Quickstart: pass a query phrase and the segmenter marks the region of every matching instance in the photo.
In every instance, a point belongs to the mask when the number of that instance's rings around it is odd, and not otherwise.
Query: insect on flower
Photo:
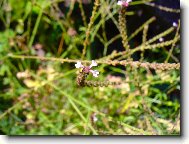
[[[128,7],[130,2],[132,2],[132,0],[118,0],[117,5],[125,7]]]
[[[77,61],[77,63],[75,65],[76,68],[80,69],[79,72],[82,73],[87,74],[88,76],[89,72],[90,74],[91,72],[94,77],[98,77],[99,73],[97,70],[94,70],[90,69],[94,66],[97,66],[97,64],[93,59],[92,62],[90,66],[83,66],[81,62],[79,61]]]

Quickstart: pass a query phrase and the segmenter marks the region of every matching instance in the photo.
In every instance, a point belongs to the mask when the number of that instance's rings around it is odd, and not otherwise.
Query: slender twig
[[[82,19],[85,27],[87,27],[87,23],[85,14],[82,3],[82,0],[78,0],[79,4],[79,6],[81,13]]]
[[[170,57],[171,57],[172,53],[177,41],[174,41],[174,43],[172,43],[171,49],[170,49],[167,57],[165,61],[166,62],[168,62]],[[179,21],[176,33],[174,39],[174,40],[178,37],[180,28],[180,21]]]
[[[86,53],[86,50],[89,43],[89,41],[88,43],[89,39],[91,28],[94,22],[97,9],[99,5],[100,1],[99,0],[95,0],[94,7],[93,8],[92,15],[90,19],[90,21],[88,25],[87,31],[86,32],[86,36],[83,46],[82,57],[81,57],[83,60]]]
[[[143,30],[142,41],[142,48],[140,61],[143,61],[144,57],[144,49],[143,48],[145,47],[147,39],[147,34],[149,26],[147,25],[146,25]]]
[[[61,54],[63,50],[64,38],[64,32],[62,32],[61,40],[60,41],[58,49],[58,55],[62,55]]]
[[[123,46],[125,49],[125,51],[129,51],[130,45],[129,47],[127,32],[126,17],[125,19],[126,15],[126,9],[125,8],[121,8],[119,12],[119,30],[122,38],[122,42]]]
[[[145,4],[159,9],[167,12],[176,13],[180,13],[180,9],[175,9],[166,7],[152,3],[145,3]]]
[[[146,25],[148,25],[156,20],[156,18],[154,17],[152,17],[148,20],[137,29],[128,37],[128,40],[130,40],[134,37],[141,31],[143,30]]]
[[[32,35],[29,42],[28,46],[31,50],[31,47],[33,43],[38,29],[39,25],[43,12],[43,8],[41,8],[38,15],[35,25],[33,30]]]
[[[115,61],[107,60],[97,60],[96,62],[100,64],[104,64],[116,66],[114,65],[121,65],[125,66],[130,65],[132,67],[138,68],[139,67],[155,69],[167,70],[176,69],[180,69],[180,63],[153,63],[145,62],[133,61],[121,60],[123,61],[113,60]],[[16,55],[9,55],[10,58],[27,59],[36,59],[48,61],[57,61],[63,63],[65,62],[70,63],[77,63],[75,62],[80,61],[84,63],[91,63],[91,61],[85,60],[81,60],[65,59],[49,57],[30,56]]]
[[[70,7],[69,12],[68,10],[67,17],[69,18],[71,15],[73,11],[75,3],[75,0],[71,0]]]

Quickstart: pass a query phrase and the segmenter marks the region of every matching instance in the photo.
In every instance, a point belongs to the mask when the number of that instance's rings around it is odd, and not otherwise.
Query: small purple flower
[[[162,42],[164,41],[164,38],[160,37],[162,38],[159,38],[159,41]]]
[[[76,68],[83,68],[84,66],[80,63],[82,62],[78,61],[77,62],[75,65]]]
[[[93,73],[91,74],[95,77],[98,77],[99,73],[97,70],[94,70],[90,69],[94,66],[97,66],[97,64],[93,59],[92,62],[90,66],[83,66],[80,61],[77,61],[77,63],[75,65],[76,68],[83,68],[81,69],[83,73],[84,72],[86,74]]]
[[[117,3],[117,5],[125,7],[128,7],[130,2],[132,2],[132,0],[119,0]]]
[[[97,63],[93,60],[92,59],[92,64],[88,67],[92,68],[93,66],[97,66]]]
[[[179,25],[175,22],[173,22],[173,27],[177,27]]]
[[[90,70],[90,71],[93,75],[94,77],[98,77],[99,72],[96,70]]]
[[[95,113],[93,114],[92,114],[91,118],[93,122],[97,122],[98,121],[98,117],[96,115],[98,114]]]

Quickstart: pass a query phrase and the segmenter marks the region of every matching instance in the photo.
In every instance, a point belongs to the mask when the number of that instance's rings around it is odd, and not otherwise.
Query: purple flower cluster
[[[132,2],[132,0],[119,0],[117,3],[117,5],[124,7],[128,7],[130,2]]]
[[[83,66],[79,60],[75,65],[76,68],[82,68],[82,72],[87,73],[85,74],[93,73],[91,74],[95,77],[98,77],[99,73],[97,70],[94,70],[90,69],[94,66],[97,66],[97,64],[93,59],[92,62],[90,66]]]

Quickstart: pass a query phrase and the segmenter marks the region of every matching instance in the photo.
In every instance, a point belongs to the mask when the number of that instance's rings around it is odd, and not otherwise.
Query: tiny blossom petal
[[[129,4],[126,2],[125,1],[122,5],[125,7],[128,7]]]
[[[129,2],[133,1],[131,0],[119,0],[117,3],[117,5],[127,7],[129,6]]]
[[[94,77],[98,77],[99,72],[96,70],[90,70],[90,71],[93,75]]]
[[[83,68],[84,66],[80,63],[82,62],[78,61],[77,62],[75,65],[76,68]]]
[[[120,6],[124,3],[120,0],[117,2],[117,5],[121,5]]]
[[[173,22],[173,26],[176,27],[179,25],[175,22]]]
[[[94,122],[97,122],[98,120],[99,119],[95,116],[93,119]]]
[[[160,37],[162,38],[159,38],[160,43],[161,42],[164,41],[164,38]]]
[[[127,3],[132,2],[132,0],[127,0]]]
[[[94,66],[97,66],[97,63],[93,60],[92,59],[92,64],[89,66],[90,68]]]

